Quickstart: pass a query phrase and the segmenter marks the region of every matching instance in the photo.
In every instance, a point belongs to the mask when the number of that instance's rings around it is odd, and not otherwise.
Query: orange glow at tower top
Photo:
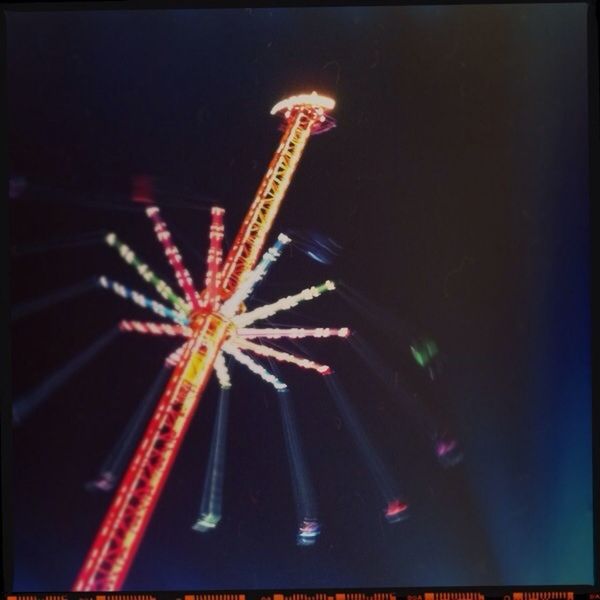
[[[287,110],[304,105],[308,105],[315,108],[321,108],[325,110],[332,110],[335,106],[335,100],[329,97],[318,94],[314,91],[310,94],[302,94],[290,97],[282,100],[273,106],[270,114],[273,115],[285,110]]]

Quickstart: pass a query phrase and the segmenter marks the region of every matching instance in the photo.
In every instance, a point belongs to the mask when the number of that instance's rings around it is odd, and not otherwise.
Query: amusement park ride
[[[270,113],[283,115],[283,134],[279,145],[225,260],[222,249],[224,209],[212,207],[206,275],[203,290],[197,291],[167,228],[149,194],[139,188],[133,200],[147,204],[146,211],[185,297],[179,296],[112,233],[105,238],[172,307],[167,307],[104,277],[99,280],[100,285],[149,309],[174,323],[121,322],[120,330],[158,335],[181,336],[185,341],[166,361],[174,369],[119,486],[73,587],[74,591],[104,591],[120,589],[128,573],[181,444],[213,370],[223,391],[232,386],[224,355],[230,356],[280,391],[286,390],[286,384],[250,357],[247,352],[314,370],[324,376],[332,373],[328,366],[252,341],[258,339],[349,336],[349,329],[255,328],[254,323],[336,288],[332,281],[327,281],[253,310],[246,310],[245,303],[290,239],[281,233],[272,247],[259,257],[310,135],[325,131],[335,125],[329,113],[335,106],[333,99],[314,93],[291,97],[276,104]],[[217,518],[208,511],[196,524],[199,531],[215,527]],[[388,507],[393,518],[408,507],[397,500]],[[318,532],[314,523],[304,523],[303,535],[310,537]]]
[[[363,339],[347,327],[278,327],[268,319],[336,288],[346,301],[371,315],[381,311],[349,286],[328,281],[248,310],[247,303],[291,238],[282,233],[260,257],[276,216],[309,137],[332,128],[336,124],[329,114],[336,102],[315,92],[291,97],[276,104],[270,113],[283,115],[282,139],[227,255],[223,261],[224,209],[212,206],[204,288],[197,290],[156,204],[148,179],[136,178],[132,200],[143,205],[183,294],[179,295],[112,232],[103,238],[170,306],[154,300],[104,276],[50,294],[12,310],[14,318],[99,285],[161,316],[162,322],[122,320],[117,330],[182,339],[182,344],[165,359],[164,364],[112,453],[108,456],[97,479],[87,484],[89,490],[116,491],[73,586],[73,592],[121,590],[209,379],[214,371],[220,388],[201,506],[193,529],[201,533],[215,529],[220,522],[229,399],[231,380],[228,359],[245,367],[276,390],[296,506],[298,546],[314,545],[320,531],[318,509],[307,467],[288,386],[281,380],[276,363],[283,362],[320,373],[331,395],[335,407],[384,500],[383,516],[391,524],[409,517],[409,506],[393,476],[372,444],[339,379],[329,366],[286,351],[278,343],[291,339],[296,346],[302,338],[348,337],[352,348],[402,404],[431,443],[438,460],[444,467],[459,463],[463,455],[460,446],[437,415],[387,371]],[[115,336],[115,327],[13,404],[13,424],[18,424]],[[437,379],[440,363],[437,345],[430,339],[403,336],[414,360],[431,379]],[[250,355],[268,361],[269,370]],[[268,328],[254,325],[265,320]]]

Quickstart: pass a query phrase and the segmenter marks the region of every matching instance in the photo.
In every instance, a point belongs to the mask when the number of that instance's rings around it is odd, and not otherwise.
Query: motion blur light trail
[[[395,373],[385,365],[383,360],[374,350],[358,333],[354,332],[350,339],[350,345],[370,370],[384,385],[402,405],[403,408],[427,435],[431,434],[437,429],[435,416],[427,406],[418,399],[416,395],[407,389],[399,380]]]
[[[416,335],[416,330],[411,326],[403,322],[388,310],[368,298],[365,294],[354,287],[343,281],[337,281],[337,288],[339,295],[353,308],[368,318],[385,333],[392,336],[408,349],[412,341]]]
[[[308,474],[293,404],[293,399],[288,389],[284,389],[277,392],[282,421],[287,454],[289,463],[298,521],[297,545],[313,545],[320,531],[320,525],[318,520],[317,507],[313,486]]]
[[[312,369],[324,375],[331,371],[329,366],[320,364],[306,358],[298,357],[289,353],[276,350],[238,337],[236,341],[239,348],[249,350],[260,356],[269,357],[274,358],[281,361],[290,363],[306,369]]]
[[[382,460],[375,450],[350,403],[346,393],[335,374],[331,373],[324,378],[339,413],[355,444],[371,473],[386,503],[384,514],[388,522],[396,522],[406,519],[409,515],[407,503],[400,492],[398,485]]]
[[[297,544],[301,546],[309,546],[315,543],[321,528],[318,518],[318,509],[314,489],[307,466],[301,437],[294,408],[293,398],[288,388],[277,391],[278,401],[282,422],[284,438],[289,466],[298,522],[297,538]],[[273,359],[268,358],[271,368],[276,375],[280,377],[279,370]]]
[[[212,531],[222,518],[222,502],[226,452],[227,428],[228,422],[230,385],[226,386],[221,385],[219,395],[212,440],[199,513],[193,529],[200,532]]]
[[[293,339],[299,339],[309,337],[316,338],[336,336],[343,337],[348,337],[351,331],[347,328],[334,329],[332,328],[312,328],[314,329],[288,327],[290,328],[264,328],[260,329],[250,328],[245,328],[238,330],[238,336],[246,338],[257,338],[278,339],[282,338]]]
[[[189,327],[176,324],[129,320],[123,320],[119,323],[119,327],[122,331],[135,332],[153,335],[166,335],[176,337],[184,336],[187,337],[191,337],[192,333],[192,329]]]
[[[237,312],[242,304],[249,298],[260,281],[262,281],[267,274],[271,266],[279,257],[283,248],[291,239],[280,233],[276,242],[263,256],[257,268],[250,272],[240,284],[237,290],[231,296],[228,300],[224,302],[221,308],[221,312],[224,316],[231,317]]]
[[[452,466],[462,461],[463,455],[458,442],[448,431],[447,426],[443,424],[442,420],[427,403],[419,399],[417,395],[408,390],[391,370],[385,366],[383,360],[359,334],[355,333],[350,337],[350,344],[368,367],[382,382],[393,397],[401,404],[403,409],[414,421],[422,433],[431,442],[435,455],[443,466]]]
[[[161,296],[172,304],[174,309],[185,314],[189,311],[188,305],[178,296],[174,292],[171,287],[156,275],[127,245],[120,241],[114,233],[110,233],[105,236],[105,240],[108,245],[116,248],[120,255],[126,263],[132,266],[144,280],[154,286],[156,290]]]
[[[221,275],[220,271],[223,258],[223,253],[224,225],[223,221],[224,209],[214,206],[211,210],[211,223],[209,231],[209,247],[206,260],[205,292],[200,300],[200,306],[204,309],[208,308],[215,310],[219,308],[218,294],[219,286],[221,279]]]
[[[194,286],[190,273],[184,266],[179,250],[172,240],[170,231],[161,216],[158,206],[151,206],[146,209],[146,214],[154,222],[154,230],[157,238],[163,246],[164,252],[167,259],[174,271],[178,283],[185,295],[186,301],[190,304],[193,309],[199,309],[200,305],[199,298]]]
[[[12,249],[12,254],[19,257],[39,253],[46,253],[52,250],[77,247],[92,246],[101,243],[104,233],[100,231],[85,233],[82,233],[75,236],[71,236],[60,238],[43,243],[28,244],[16,247]]]
[[[61,288],[35,299],[14,305],[11,310],[11,320],[16,320],[52,306],[79,296],[91,290],[100,287],[97,278],[90,278],[79,283]]]
[[[119,328],[111,328],[84,350],[78,354],[57,370],[34,389],[28,393],[15,399],[12,412],[13,424],[19,424],[45,401],[46,401],[53,392],[65,383],[80,369],[89,362],[115,338],[119,332]]]
[[[164,364],[171,367],[175,367],[179,362],[184,354],[188,345],[190,342],[189,340],[184,343],[168,355],[165,359]]]
[[[322,264],[329,265],[337,258],[342,250],[342,248],[336,241],[329,237],[313,231],[308,232],[297,230],[290,230],[289,235],[294,239],[293,246],[312,259]]]
[[[99,284],[104,288],[112,291],[120,297],[130,300],[141,307],[149,309],[156,314],[162,317],[170,318],[180,324],[184,325],[188,324],[188,319],[180,313],[171,309],[160,303],[154,300],[150,299],[144,295],[104,276],[98,278]]]
[[[168,366],[163,366],[156,377],[116,444],[102,465],[97,478],[86,485],[89,490],[111,491],[119,479],[126,464],[133,451],[136,443],[141,436],[144,427],[149,418],[161,391],[171,370]]]
[[[287,385],[281,381],[261,365],[249,357],[232,344],[227,342],[222,346],[223,351],[235,358],[237,362],[245,366],[253,373],[257,375],[266,382],[270,384],[278,390],[287,388]]]
[[[282,311],[288,310],[298,305],[299,303],[317,298],[323,293],[327,291],[333,291],[335,288],[335,284],[329,280],[320,285],[307,288],[296,294],[284,297],[270,304],[266,305],[245,313],[236,318],[236,325],[239,327],[245,327],[259,320],[268,319]]]
[[[398,342],[405,353],[409,353],[412,358],[427,374],[431,380],[439,378],[443,364],[442,356],[435,341],[418,333],[415,327],[402,321],[388,310],[372,301],[362,292],[344,282],[340,281],[337,286],[340,296],[353,308],[368,318],[379,327],[381,331],[394,338],[394,341]]]

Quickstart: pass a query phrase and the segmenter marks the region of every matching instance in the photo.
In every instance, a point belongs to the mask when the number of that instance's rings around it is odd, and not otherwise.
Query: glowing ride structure
[[[331,373],[330,367],[253,341],[259,339],[348,336],[349,329],[255,328],[254,323],[335,289],[333,282],[329,281],[246,312],[245,303],[290,239],[281,233],[273,245],[259,258],[280,206],[310,135],[325,131],[334,124],[328,114],[335,106],[334,100],[314,93],[284,99],[273,107],[271,114],[283,114],[283,134],[279,145],[224,262],[222,249],[224,209],[212,207],[206,275],[202,291],[196,289],[157,207],[143,193],[134,199],[147,204],[146,213],[153,223],[155,232],[175,273],[183,298],[179,296],[112,233],[105,239],[172,306],[166,306],[105,277],[99,278],[99,284],[171,321],[173,323],[122,321],[120,330],[155,335],[180,336],[185,342],[165,360],[174,369],[117,490],[75,582],[72,591],[107,591],[121,589],[186,432],[213,370],[223,391],[232,387],[225,356],[230,356],[281,392],[287,389],[286,384],[250,357],[248,353],[296,365],[326,375]],[[315,523],[303,523],[305,537],[316,536]],[[202,526],[206,528],[215,527],[215,516],[207,513]]]

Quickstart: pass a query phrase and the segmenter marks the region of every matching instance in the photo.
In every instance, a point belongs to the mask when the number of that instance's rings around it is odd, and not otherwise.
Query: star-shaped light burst
[[[170,321],[158,322],[124,320],[119,324],[122,331],[154,335],[180,337],[186,341],[165,359],[168,366],[175,367],[183,355],[188,339],[194,336],[192,322],[206,313],[217,313],[230,322],[229,333],[215,361],[214,369],[221,387],[231,387],[231,381],[225,359],[227,354],[279,391],[286,389],[287,385],[253,359],[250,354],[288,363],[326,375],[331,373],[330,366],[265,345],[264,340],[309,338],[346,337],[350,334],[349,328],[295,328],[253,327],[255,323],[262,321],[335,289],[334,283],[328,280],[319,285],[308,287],[295,294],[283,297],[272,303],[247,311],[245,304],[257,286],[266,276],[271,266],[280,256],[283,249],[292,239],[281,233],[255,267],[246,273],[232,294],[224,297],[220,286],[221,272],[224,209],[212,207],[205,287],[202,291],[196,290],[190,274],[183,264],[180,252],[172,240],[171,235],[156,206],[151,205],[146,208],[146,213],[153,222],[156,235],[174,272],[184,297],[178,296],[167,283],[162,280],[125,244],[112,232],[104,238],[108,244],[116,249],[124,260],[134,268],[171,306],[166,306],[103,276],[99,278],[100,285]]]

